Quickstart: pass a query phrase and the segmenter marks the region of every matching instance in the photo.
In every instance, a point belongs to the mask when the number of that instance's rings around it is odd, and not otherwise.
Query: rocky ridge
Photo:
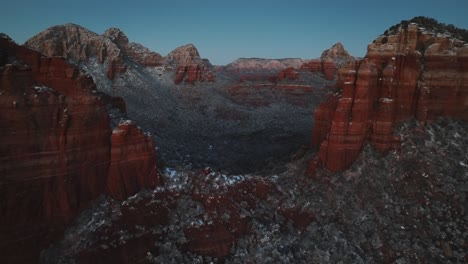
[[[450,116],[466,120],[468,116],[468,84],[466,80],[468,57],[468,46],[464,42],[446,35],[436,34],[413,23],[405,27],[400,27],[396,34],[378,37],[368,48],[368,52],[364,59],[340,70],[338,85],[342,90],[340,94],[320,105],[315,114],[316,125],[313,132],[313,144],[320,147],[319,154],[311,163],[311,172],[315,171],[315,167],[320,164],[333,172],[348,168],[358,156],[365,142],[370,141],[378,150],[385,151],[399,146],[399,136],[394,134],[394,126],[402,121],[415,118],[422,124],[441,116]]]
[[[48,28],[25,42],[25,46],[40,52],[48,57],[59,56],[73,62],[85,62],[92,58],[96,58],[101,65],[105,63],[107,70],[107,76],[111,81],[118,75],[124,73],[129,66],[127,62],[129,60],[142,65],[149,66],[157,66],[163,63],[161,55],[151,51],[139,44],[135,43],[131,43],[123,32],[116,28],[110,28],[101,35],[95,33],[75,24],[66,24]]]
[[[205,59],[201,59],[197,49],[191,44],[180,47],[171,52],[165,57],[137,43],[129,42],[128,38],[119,28],[110,28],[101,35],[95,33],[81,26],[73,24],[66,24],[51,27],[39,33],[25,42],[25,46],[40,52],[47,56],[60,56],[72,62],[80,64],[85,63],[89,63],[91,59],[96,58],[98,63],[105,65],[107,78],[113,81],[116,77],[125,73],[128,69],[140,66],[147,67],[158,67],[169,70],[175,68],[176,75],[174,81],[177,84],[185,81],[192,84],[198,81],[214,81],[216,75],[210,70],[211,64]]]
[[[227,65],[217,67],[216,71],[221,73],[241,82],[275,82],[278,74],[288,68],[298,69],[305,62],[301,59],[297,58],[273,59],[253,58],[241,58]]]

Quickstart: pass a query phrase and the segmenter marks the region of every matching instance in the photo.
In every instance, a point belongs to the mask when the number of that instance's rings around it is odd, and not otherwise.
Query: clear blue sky
[[[0,31],[5,33],[21,44],[33,35],[51,26],[70,22],[78,24],[100,34],[110,27],[117,27],[123,30],[131,41],[140,43],[154,51],[165,55],[176,47],[189,43],[195,44],[203,57],[208,58],[214,65],[226,64],[240,57],[282,58],[286,57],[315,58],[320,56],[321,52],[337,42],[341,42],[352,55],[361,56],[365,54],[367,45],[387,28],[403,19],[408,19],[419,15],[433,17],[441,22],[468,29],[468,0],[416,0],[367,1],[347,0],[328,0],[324,1],[302,0],[263,1],[245,0],[213,1],[209,0],[121,1],[81,0],[14,0],[1,3]]]

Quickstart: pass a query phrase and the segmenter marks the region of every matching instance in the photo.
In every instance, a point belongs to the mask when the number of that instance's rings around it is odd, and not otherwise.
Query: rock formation
[[[176,73],[174,81],[175,84],[179,84],[184,81],[193,84],[197,81],[215,81],[215,74],[209,69],[213,67],[208,61],[201,58],[197,49],[193,44],[188,44],[177,48],[166,56],[165,59],[168,63],[176,67]]]
[[[61,56],[68,60],[78,62],[85,62],[95,57],[100,64],[107,63],[108,70],[107,73],[108,78],[112,80],[118,75],[124,73],[127,69],[126,59],[145,66],[157,66],[163,64],[162,56],[157,53],[153,52],[137,43],[131,43],[123,32],[116,28],[109,28],[104,34],[100,35],[90,31],[83,27],[73,24],[66,24],[48,28],[26,41],[25,46],[40,52],[45,55],[50,57],[55,56]]]
[[[191,84],[195,84],[195,82],[199,81],[203,82],[204,81],[208,81],[213,82],[215,79],[215,74],[211,71],[207,70],[204,64],[198,63],[190,63],[192,64],[178,66],[176,69],[176,73],[174,81],[175,84],[179,84],[184,81]]]
[[[70,222],[75,215],[99,195],[104,193],[107,186],[111,186],[109,193],[116,198],[123,198],[127,195],[132,195],[140,189],[160,183],[156,170],[154,147],[151,139],[143,135],[141,131],[135,128],[129,128],[130,132],[123,138],[111,134],[109,116],[91,78],[81,73],[79,69],[66,63],[64,59],[56,57],[43,57],[39,53],[15,44],[3,34],[0,38],[0,103],[2,110],[0,117],[0,193],[1,235],[0,255],[9,262],[36,262],[39,251],[52,239],[60,233],[64,225]],[[135,187],[127,185],[131,178],[138,183]],[[126,192],[118,192],[119,188]]]
[[[294,80],[297,78],[298,78],[299,74],[293,67],[289,67],[285,69],[280,71],[277,76],[277,80],[280,81],[285,80],[283,79]]]
[[[342,67],[354,61],[354,57],[351,56],[344,48],[342,44],[338,42],[339,43],[334,44],[331,48],[324,51],[319,59],[315,59],[305,63],[301,65],[301,69],[313,72],[318,72],[323,73],[327,80],[333,80],[336,78],[337,70]]]
[[[179,65],[189,65],[193,63],[198,63],[202,62],[202,60],[198,51],[194,45],[192,44],[188,44],[177,48],[168,54],[165,58],[169,63]]]
[[[116,199],[122,200],[138,192],[139,190],[150,187],[154,187],[162,184],[161,179],[155,166],[156,162],[154,143],[151,137],[144,135],[142,131],[136,125],[129,121],[125,121],[120,123],[112,132],[111,142],[110,165],[107,180],[107,193]]]
[[[316,123],[313,134],[313,143],[320,148],[318,156],[311,164],[311,171],[318,164],[322,164],[331,171],[338,171],[348,168],[357,157],[364,143],[368,141],[379,150],[386,151],[399,145],[399,137],[393,134],[393,129],[398,122],[414,118],[423,123],[441,116],[449,116],[462,119],[468,119],[468,83],[467,79],[468,45],[448,35],[436,34],[414,24],[410,24],[406,27],[402,27],[393,35],[382,35],[369,45],[367,54],[362,62],[353,64],[339,71],[340,78],[338,86],[343,90],[336,103],[322,103],[315,115]],[[322,121],[325,119],[331,120],[331,123]],[[333,102],[337,99],[329,99]]]

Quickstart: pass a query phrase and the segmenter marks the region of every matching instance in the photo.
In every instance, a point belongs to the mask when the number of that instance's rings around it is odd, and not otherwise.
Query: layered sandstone
[[[71,61],[78,62],[86,62],[95,57],[99,63],[107,65],[107,77],[112,80],[120,74],[126,72],[128,66],[126,61],[129,60],[144,66],[157,66],[163,63],[162,56],[157,53],[153,52],[137,43],[131,43],[123,32],[116,28],[110,28],[101,35],[95,33],[83,27],[73,24],[66,24],[48,28],[26,41],[25,46],[40,52],[48,57],[59,56]]]
[[[345,49],[342,44],[338,42],[328,49],[324,51],[319,59],[311,60],[301,65],[300,69],[308,71],[322,73],[327,80],[334,80],[336,77],[338,69],[351,63],[354,61],[354,57],[351,56]]]
[[[0,104],[2,111],[0,118],[0,192],[2,198],[0,202],[0,233],[1,237],[0,254],[7,262],[37,262],[38,252],[48,244],[77,213],[99,195],[104,193],[108,185],[125,188],[125,195],[130,195],[142,188],[153,186],[159,182],[155,174],[156,164],[152,141],[135,128],[125,139],[118,143],[111,135],[109,117],[105,109],[103,100],[97,93],[92,78],[81,73],[79,69],[69,65],[64,59],[43,57],[39,53],[17,45],[3,35],[0,39]],[[138,186],[128,190],[127,183],[124,178],[114,179],[106,175],[116,171],[128,179],[137,179]],[[115,195],[116,198],[126,198],[122,195]],[[120,158],[114,157],[118,151]]]
[[[277,80],[280,81],[287,79],[288,80],[294,80],[298,78],[299,77],[299,73],[292,67],[289,67],[285,69],[280,71],[277,75]]]
[[[201,58],[197,49],[193,44],[188,44],[177,48],[166,56],[165,59],[168,63],[175,66],[176,70],[174,82],[175,84],[179,84],[185,81],[185,82],[192,84],[198,81],[200,82],[207,81],[211,82],[215,80],[215,75],[211,69],[212,65],[208,61]]]
[[[150,187],[155,187],[162,184],[162,180],[155,166],[156,162],[155,147],[152,138],[144,134],[140,128],[130,121],[122,122],[112,131],[111,144],[110,163],[107,180],[107,193],[116,199],[122,200],[138,192],[139,190]]]
[[[213,82],[215,79],[215,74],[211,71],[206,68],[204,64],[198,63],[190,63],[192,64],[178,66],[176,69],[176,73],[174,81],[175,84],[179,84],[183,82],[194,84],[198,81],[202,82],[206,81]]]
[[[368,141],[379,150],[386,151],[397,146],[399,142],[398,136],[393,134],[393,129],[398,122],[413,118],[423,123],[441,116],[448,116],[468,120],[468,83],[467,79],[468,45],[447,35],[434,34],[412,23],[406,28],[401,28],[395,35],[381,36],[368,46],[367,55],[361,63],[354,63],[339,72],[339,85],[343,89],[336,105],[325,103],[319,107],[313,134],[313,143],[320,148],[318,156],[313,163],[322,163],[330,171],[338,171],[348,168],[357,157],[364,143]],[[321,121],[324,117],[332,119],[331,124]]]

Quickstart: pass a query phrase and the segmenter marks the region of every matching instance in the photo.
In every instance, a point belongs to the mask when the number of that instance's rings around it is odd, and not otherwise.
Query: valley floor
[[[382,155],[366,145],[357,161],[349,170],[335,174],[321,169],[313,179],[303,177],[309,154],[288,164],[285,172],[268,176],[246,175],[226,175],[209,170],[189,171],[164,168],[165,184],[163,188],[141,192],[120,204],[108,198],[100,198],[93,207],[83,212],[74,225],[67,230],[63,239],[43,252],[41,259],[42,263],[119,263],[378,263],[466,263],[468,259],[468,157],[466,151],[468,147],[468,127],[467,123],[446,119],[440,119],[428,124],[424,130],[414,121],[406,122],[397,129],[402,138],[401,148]]]

